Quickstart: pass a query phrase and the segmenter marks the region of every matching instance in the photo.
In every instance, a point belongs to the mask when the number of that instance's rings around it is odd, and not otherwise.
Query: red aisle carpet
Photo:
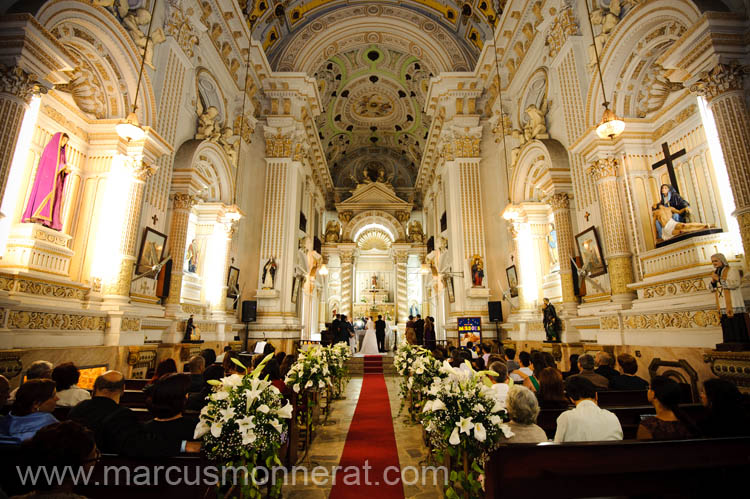
[[[330,492],[330,499],[344,499],[353,498],[360,499],[379,498],[400,499],[404,497],[402,484],[400,478],[400,470],[389,399],[384,377],[382,373],[382,356],[365,356],[365,371],[360,395],[350,427],[340,462],[341,469],[336,476],[336,483]],[[365,460],[369,468],[367,474],[368,485],[365,481]],[[350,466],[356,467],[358,472],[346,471]],[[359,483],[354,485],[356,476],[359,476]],[[387,467],[392,467],[388,473],[384,475]],[[386,478],[391,485],[385,484]]]

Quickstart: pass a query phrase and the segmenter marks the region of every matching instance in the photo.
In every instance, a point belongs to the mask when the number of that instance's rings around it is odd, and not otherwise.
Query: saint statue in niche
[[[198,253],[197,244],[194,238],[188,247],[186,254],[186,260],[188,271],[192,273],[196,273],[197,269]]]
[[[720,252],[711,256],[711,263],[714,269],[710,279],[710,290],[715,293],[717,308],[721,316],[720,320],[723,336],[723,343],[717,346],[718,350],[742,351],[750,349],[750,336],[748,332],[747,314],[744,301],[740,287],[742,276],[739,270],[730,267],[725,255]]]
[[[550,224],[550,231],[547,236],[547,240],[550,260],[550,271],[559,270],[559,256],[557,244],[556,228],[555,228],[554,224]]]
[[[371,279],[371,285],[372,289],[377,289],[378,287],[377,276],[375,275],[373,275]]]
[[[59,132],[54,134],[52,138],[45,147],[42,153],[37,169],[30,197],[22,217],[22,222],[29,222],[38,223],[58,231],[62,230],[62,222],[61,217],[63,196],[66,180],[70,172],[66,160],[66,148],[69,138],[67,134]]]
[[[275,274],[277,269],[277,265],[274,258],[270,258],[264,266],[262,276],[262,289],[274,289],[274,284]]]

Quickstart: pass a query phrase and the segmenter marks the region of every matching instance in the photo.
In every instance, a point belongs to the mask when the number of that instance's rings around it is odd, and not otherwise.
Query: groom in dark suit
[[[385,338],[386,322],[382,319],[382,315],[378,315],[378,320],[375,322],[376,338],[379,352],[384,353],[386,352],[385,347]]]

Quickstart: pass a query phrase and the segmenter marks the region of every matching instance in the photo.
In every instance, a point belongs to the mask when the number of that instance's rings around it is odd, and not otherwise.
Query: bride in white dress
[[[360,351],[361,354],[366,355],[378,355],[379,353],[377,342],[375,329],[375,325],[371,317],[369,317],[366,326],[366,330]]]

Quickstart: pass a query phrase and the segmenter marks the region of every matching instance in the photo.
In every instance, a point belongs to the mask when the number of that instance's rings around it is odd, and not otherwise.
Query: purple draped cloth
[[[30,222],[39,223],[58,231],[62,229],[61,206],[67,174],[63,173],[66,163],[65,148],[59,146],[63,134],[59,132],[54,134],[52,138],[45,147],[40,159],[30,197],[22,218],[22,222]]]

